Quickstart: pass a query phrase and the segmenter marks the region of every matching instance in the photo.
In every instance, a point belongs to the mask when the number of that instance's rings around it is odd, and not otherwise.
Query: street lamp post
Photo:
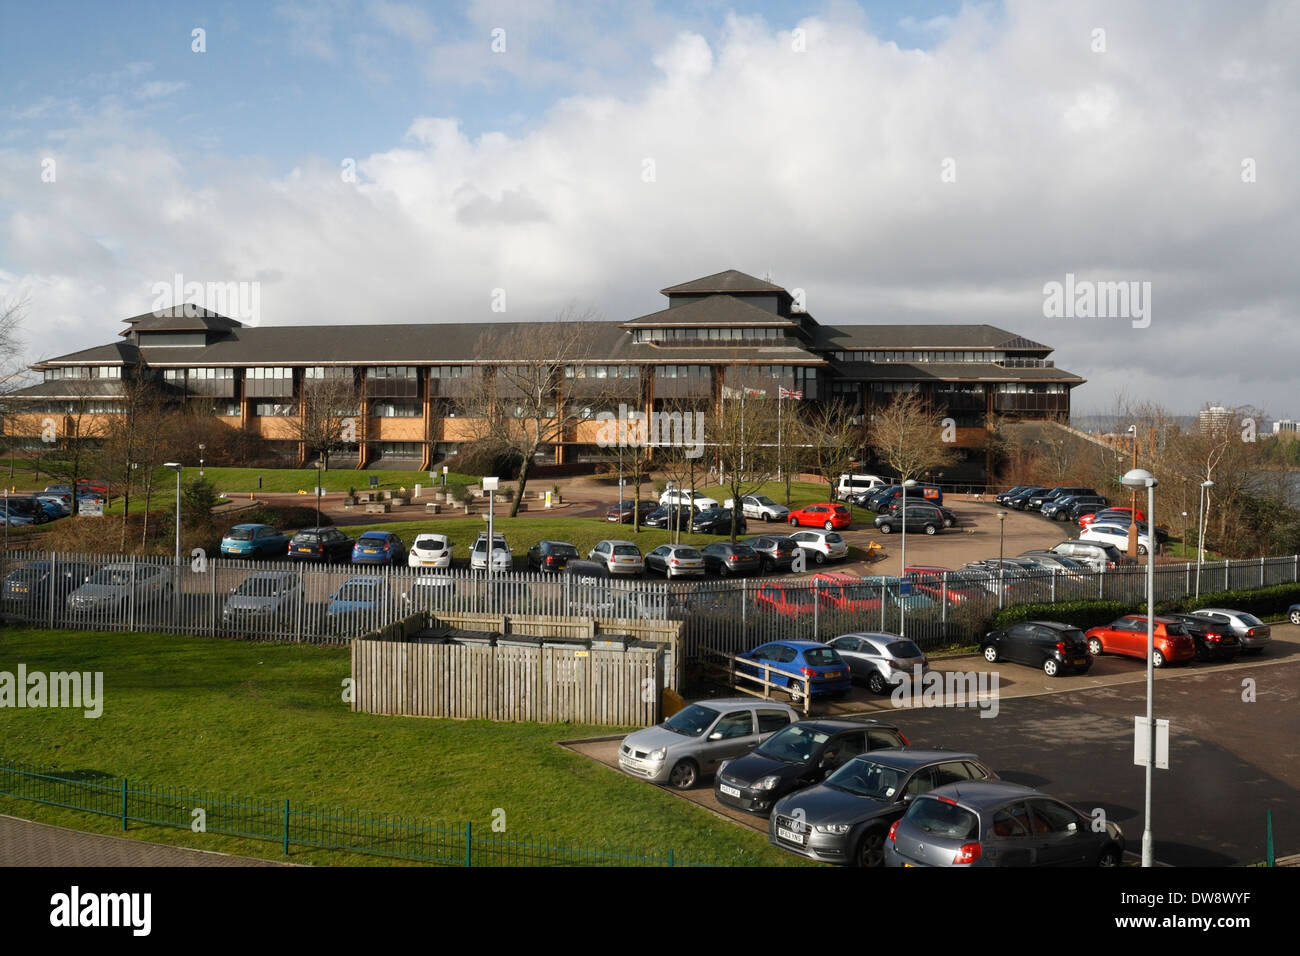
[[[1147,553],[1147,664],[1146,679],[1147,701],[1146,715],[1148,736],[1147,759],[1145,766],[1145,818],[1142,842],[1142,867],[1153,867],[1152,791],[1156,754],[1156,726],[1153,713],[1154,627],[1154,539],[1151,548]],[[1154,490],[1158,482],[1147,470],[1133,469],[1123,476],[1122,483],[1132,489],[1136,499],[1136,489],[1143,487],[1147,488],[1147,523],[1154,536]]]
[[[903,584],[905,580],[906,558],[906,535],[907,531],[906,514],[907,490],[916,486],[916,480],[907,478],[902,484],[901,520],[900,575],[899,593],[900,603],[900,627],[899,631],[900,637],[905,637],[905,620],[906,602],[908,595],[903,594]],[[882,604],[883,604],[885,596],[882,592]]]
[[[1131,519],[1128,532],[1127,553],[1129,557],[1137,557],[1138,536],[1137,517],[1137,489],[1132,489],[1130,495],[1130,513]],[[1137,452],[1138,436],[1136,424],[1129,426],[1127,431],[1132,433],[1133,437],[1132,456],[1132,469],[1137,469]]]
[[[499,477],[484,477],[482,483],[483,489],[489,492],[488,528],[488,538],[485,551],[486,571],[490,576],[494,571],[494,496],[499,484]]]
[[[1204,524],[1207,495],[1215,483],[1207,478],[1200,486],[1200,507],[1198,515],[1198,548],[1195,587],[1195,596],[1199,598],[1199,587],[1201,572],[1201,566],[1204,559],[1204,545],[1203,541],[1204,531]]]
[[[200,465],[200,478],[204,477],[204,454],[206,446],[202,442],[197,446],[200,453],[199,459]]]
[[[175,534],[175,563],[178,568],[181,562],[181,476],[183,464],[175,462],[166,462],[162,466],[176,471]]]
[[[321,500],[323,475],[322,474],[322,463],[319,457],[316,462],[317,477],[316,490],[316,525],[318,532],[321,526]]]
[[[999,609],[1002,609],[1004,598],[1004,566],[1003,562],[1004,548],[1004,535],[1005,519],[1007,516],[1007,511],[998,511],[997,515],[999,522]]]

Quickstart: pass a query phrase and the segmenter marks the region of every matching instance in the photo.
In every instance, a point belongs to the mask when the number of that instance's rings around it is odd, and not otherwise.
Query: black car
[[[1101,496],[1091,495],[1062,495],[1043,504],[1042,511],[1043,516],[1060,521],[1069,520],[1075,507],[1093,506],[1094,511],[1109,505],[1107,499]]]
[[[1223,616],[1204,612],[1200,614],[1169,614],[1163,616],[1179,621],[1193,638],[1195,645],[1195,659],[1199,661],[1222,660],[1234,660],[1243,652],[1243,647],[1236,635],[1230,620]]]
[[[879,512],[885,502],[892,499],[895,493],[900,492],[902,485],[888,485],[876,489],[868,493],[863,500],[862,505],[873,512]]]
[[[759,554],[762,572],[768,572],[784,569],[789,570],[792,566],[798,546],[794,540],[786,536],[763,535],[745,539],[741,543],[746,544]]]
[[[1085,515],[1091,514],[1095,515],[1105,510],[1108,506],[1104,498],[1093,499],[1081,498],[1071,503],[1068,510],[1068,518],[1076,522]]]
[[[355,540],[336,527],[304,528],[292,536],[288,546],[288,556],[291,560],[327,563],[351,563]]]
[[[915,798],[947,784],[998,779],[995,773],[972,752],[913,750],[883,750],[848,761],[823,782],[785,797],[774,806],[769,823],[770,844],[815,860],[836,864],[878,867],[885,865],[885,842],[892,824],[901,818]]]
[[[994,503],[1001,505],[1006,505],[1009,499],[1018,495],[1023,492],[1031,490],[1034,486],[1024,485],[1017,485],[1003,492],[999,493],[994,496]]]
[[[874,521],[875,526],[883,534],[901,531],[905,523],[908,531],[921,531],[930,536],[950,526],[939,507],[919,500],[916,504],[909,504],[905,511],[901,508],[895,511],[882,511]]]
[[[739,543],[734,545],[728,542],[714,542],[699,550],[703,558],[706,573],[715,573],[722,576],[737,574],[749,574],[758,572],[762,566],[762,558],[754,549],[745,544]]]
[[[721,508],[716,508],[695,513],[690,529],[693,533],[722,534],[730,535],[732,531],[732,510]],[[737,515],[737,522],[736,531],[743,534],[747,528],[746,521],[743,515]]]
[[[645,527],[665,529],[689,529],[695,512],[691,506],[678,506],[674,517],[674,508],[670,506],[659,506],[644,517],[642,523]]]
[[[4,501],[9,515],[31,518],[34,524],[43,524],[52,520],[36,497],[31,496],[23,497],[7,497]]]
[[[1079,495],[1096,496],[1095,490],[1090,488],[1077,486],[1060,486],[1031,495],[1028,500],[1028,510],[1040,511],[1045,504],[1061,497]]]
[[[0,589],[0,597],[6,609],[12,610],[27,609],[35,612],[49,607],[52,597],[55,602],[55,606],[61,610],[68,595],[83,584],[98,569],[94,566],[75,562],[59,561],[36,561],[18,567],[5,577]]]
[[[929,502],[919,501],[909,504],[908,509],[910,519],[913,507],[932,507],[938,510],[943,518],[943,527],[948,528],[956,527],[958,520],[956,513],[945,506],[935,505]],[[901,498],[891,499],[884,507],[884,511],[891,516],[897,516],[901,509]],[[912,526],[909,520],[909,528]]]
[[[866,718],[825,718],[800,721],[783,728],[748,754],[720,765],[715,778],[714,793],[719,802],[760,815],[767,815],[780,797],[817,783],[853,758],[869,751],[907,747],[909,743],[894,724]]]
[[[1054,677],[1067,670],[1086,673],[1093,663],[1085,633],[1077,627],[1057,622],[1043,621],[1026,621],[1012,626],[1003,631],[990,632],[981,643],[981,652],[988,663],[1008,661],[1042,669],[1047,676]]]
[[[1014,495],[1009,495],[1005,501],[1006,506],[1019,510],[1026,510],[1032,497],[1047,493],[1050,489],[1040,486],[1032,486],[1026,488]]]
[[[545,571],[558,571],[563,570],[570,559],[579,559],[579,553],[576,547],[569,542],[546,540],[535,543],[527,552],[527,566],[528,570]]]

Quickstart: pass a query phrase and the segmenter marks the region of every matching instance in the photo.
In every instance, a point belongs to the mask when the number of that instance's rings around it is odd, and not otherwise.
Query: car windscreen
[[[683,709],[664,722],[663,726],[678,733],[692,737],[700,737],[716,719],[718,715],[718,711],[696,704]]]
[[[25,567],[13,571],[6,579],[9,583],[18,584],[28,584],[37,582],[44,579],[48,570],[37,567]]]
[[[446,547],[446,539],[441,537],[429,536],[421,536],[416,539],[414,546],[417,548],[427,550],[440,550]]]
[[[550,553],[557,556],[574,557],[578,555],[578,551],[575,546],[564,544],[552,545]]]
[[[1238,616],[1242,623],[1249,627],[1255,627],[1262,626],[1263,622],[1259,619],[1251,614],[1247,613],[1239,613]]]
[[[613,554],[624,556],[639,556],[639,551],[635,545],[615,545],[613,549]]]
[[[756,496],[753,500],[763,506],[774,506],[776,503],[771,499],[764,495]]]
[[[310,532],[302,532],[294,536],[293,543],[296,545],[310,545],[320,543],[321,537],[318,533]]]
[[[237,587],[235,594],[243,596],[273,597],[281,593],[284,587],[284,582],[278,579],[254,577],[245,580]]]
[[[922,797],[913,802],[906,815],[907,822],[930,834],[941,838],[966,841],[978,838],[979,826],[978,817],[967,809],[942,800],[926,797]]]
[[[703,557],[702,553],[696,549],[683,547],[677,549],[672,553],[672,557],[691,560],[700,559]]]
[[[830,737],[827,733],[796,724],[792,724],[775,734],[757,748],[754,752],[770,758],[789,763],[807,763],[814,753]]]
[[[866,759],[854,759],[844,765],[827,778],[826,785],[854,794],[882,801],[891,799],[896,795],[906,776],[906,772]]]

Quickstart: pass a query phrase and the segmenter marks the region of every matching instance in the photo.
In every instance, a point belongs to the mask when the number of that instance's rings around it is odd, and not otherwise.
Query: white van
[[[846,474],[841,474],[837,488],[837,498],[842,500],[851,494],[856,494],[869,491],[887,484],[885,480],[878,476],[866,474]]]

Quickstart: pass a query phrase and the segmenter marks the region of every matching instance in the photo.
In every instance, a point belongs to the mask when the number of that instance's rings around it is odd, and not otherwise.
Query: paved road
[[[0,866],[129,867],[215,866],[274,866],[289,865],[272,861],[149,843],[128,838],[89,833],[0,815]]]
[[[1276,626],[1274,646],[1263,656],[1229,664],[1174,667],[1157,673],[1156,714],[1171,721],[1171,768],[1155,774],[1153,818],[1157,861],[1173,866],[1224,866],[1258,861],[1265,856],[1265,812],[1273,810],[1276,853],[1280,856],[1300,851],[1300,627]],[[1145,713],[1144,665],[1137,661],[1106,656],[1087,675],[1046,682],[1038,670],[1001,664],[997,716],[982,718],[979,707],[895,709],[887,698],[863,698],[835,705],[835,711],[869,713],[895,722],[916,746],[975,751],[1003,777],[1041,789],[1089,811],[1098,806],[1124,828],[1131,850],[1141,850],[1144,774],[1132,761],[1133,716]],[[679,796],[754,829],[765,830],[767,821],[725,807],[713,799],[710,780],[706,786]],[[574,749],[616,769],[617,740],[574,745]],[[977,668],[981,660],[973,657],[942,662],[948,669]],[[1253,681],[1255,702],[1243,701],[1244,681]]]

